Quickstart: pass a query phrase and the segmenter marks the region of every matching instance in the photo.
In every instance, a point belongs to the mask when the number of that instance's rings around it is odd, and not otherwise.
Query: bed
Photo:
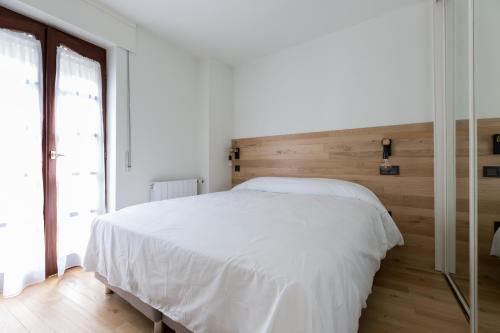
[[[322,332],[347,333],[357,331],[359,318],[371,290],[373,278],[388,250],[404,243],[401,234],[388,212],[374,194],[363,186],[345,181],[329,179],[270,178],[263,177],[244,182],[229,191],[143,204],[123,209],[114,213],[101,216],[94,221],[84,264],[86,270],[96,272],[103,282],[162,314],[166,322],[170,321],[191,332],[291,333]]]
[[[500,257],[500,228],[499,228],[495,231],[494,235],[491,248],[490,255]]]

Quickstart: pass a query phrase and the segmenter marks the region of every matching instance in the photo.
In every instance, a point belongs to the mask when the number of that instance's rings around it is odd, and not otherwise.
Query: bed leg
[[[163,323],[161,320],[159,321],[154,322],[153,333],[162,333],[164,332],[163,327]]]
[[[107,286],[105,286],[104,291],[105,294],[108,295],[113,294],[113,291]]]

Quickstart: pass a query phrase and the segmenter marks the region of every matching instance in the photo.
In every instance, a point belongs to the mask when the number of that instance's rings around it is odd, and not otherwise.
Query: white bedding
[[[493,238],[492,245],[491,249],[490,254],[494,256],[500,257],[500,227],[495,233]]]
[[[325,187],[311,179],[309,183],[284,178],[276,181],[266,178],[242,185],[230,191],[150,203],[134,206],[100,217],[94,222],[85,262],[86,269],[97,272],[108,279],[110,284],[130,292],[194,332],[289,333],[325,332],[342,333],[356,332],[361,311],[371,290],[373,277],[388,249],[403,242],[401,234],[387,212],[373,194],[361,186],[339,181],[330,181]]]

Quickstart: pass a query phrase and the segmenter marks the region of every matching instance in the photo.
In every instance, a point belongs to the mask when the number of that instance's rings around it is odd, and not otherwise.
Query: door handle
[[[55,150],[51,150],[50,153],[50,159],[54,160],[58,157],[62,157],[66,155],[62,154],[58,154]]]

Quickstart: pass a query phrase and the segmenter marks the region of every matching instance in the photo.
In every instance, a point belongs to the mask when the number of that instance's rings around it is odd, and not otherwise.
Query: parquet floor
[[[43,283],[26,288],[22,294],[14,298],[0,299],[0,332],[10,333],[21,332],[70,332],[125,333],[152,332],[152,323],[142,315],[115,295],[104,295],[102,286],[91,274],[77,268],[69,270],[62,278],[51,278]],[[368,307],[363,311],[359,333],[435,333],[466,333],[468,325],[442,274],[415,270],[398,266],[398,263],[384,262],[375,279],[373,291],[368,300]]]

